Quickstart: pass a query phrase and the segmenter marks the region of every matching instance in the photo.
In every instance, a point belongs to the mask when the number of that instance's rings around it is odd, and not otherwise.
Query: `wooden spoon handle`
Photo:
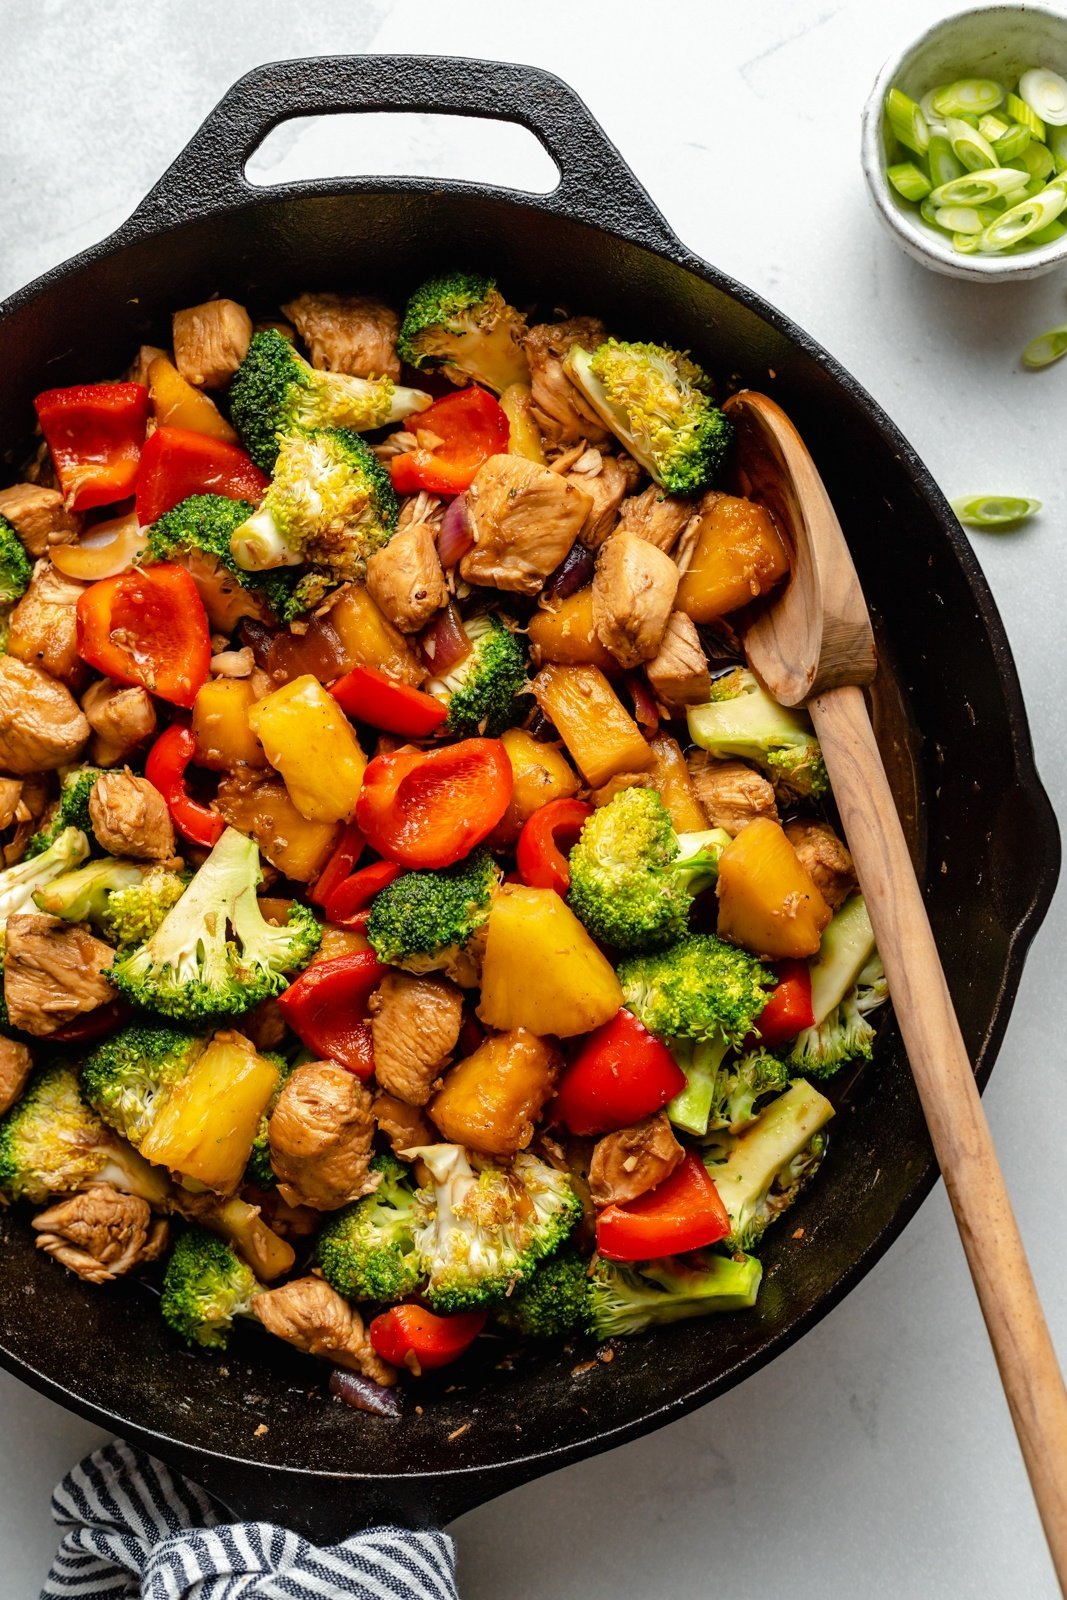
[[[1062,1592],[1067,1596],[1067,1394],[950,997],[923,901],[860,688],[842,687],[813,698],[809,706],[882,957],[899,1026],[981,1306]]]

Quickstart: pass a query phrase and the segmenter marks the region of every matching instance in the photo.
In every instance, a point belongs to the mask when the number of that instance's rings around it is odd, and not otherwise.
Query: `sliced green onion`
[[[981,236],[980,249],[984,252],[995,252],[1016,244],[1054,221],[1067,204],[1067,186],[1052,185],[1022,203],[1011,208],[986,228]]]
[[[985,224],[977,208],[959,205],[938,208],[936,214],[937,225],[951,233],[965,235],[977,235],[983,232]]]
[[[1067,79],[1050,69],[1038,67],[1023,73],[1019,82],[1019,95],[1045,123],[1060,126],[1067,124]]]
[[[1056,242],[1067,236],[1067,225],[1060,219],[1056,219],[1045,227],[1037,230],[1029,236],[1027,243],[1031,246],[1039,247]]]
[[[996,110],[1004,102],[1005,92],[1001,84],[989,79],[966,78],[936,89],[931,93],[930,104],[939,116],[982,115]]]
[[[932,128],[927,156],[931,180],[936,188],[964,175],[965,170],[962,163],[953,154],[951,145],[945,132],[935,132]]]
[[[1009,93],[1004,103],[1004,110],[1014,121],[1028,128],[1034,138],[1044,142],[1046,136],[1045,124],[1042,119],[1028,103],[1015,93]]]
[[[962,523],[979,528],[997,528],[1013,526],[1026,520],[1041,509],[1041,501],[1029,498],[988,495],[958,498],[951,501],[952,509]]]
[[[1025,181],[1025,174],[1012,168],[993,168],[982,171],[976,171],[944,183],[933,190],[932,199],[936,205],[982,205],[1021,186]]]
[[[925,117],[917,103],[897,88],[891,88],[886,95],[885,110],[891,128],[898,141],[908,149],[919,155],[924,155],[929,145],[929,131]]]
[[[932,186],[926,176],[914,163],[907,162],[888,166],[886,175],[890,182],[902,197],[910,201],[919,201],[929,195]]]
[[[1030,129],[1021,123],[1012,123],[1000,137],[993,140],[993,148],[998,162],[1004,164],[1012,162],[1026,150],[1033,136]]]
[[[954,154],[969,171],[986,170],[997,167],[997,158],[990,143],[975,129],[958,117],[949,117],[946,121],[947,134]]]
[[[1061,325],[1038,336],[1028,343],[1022,353],[1022,364],[1033,371],[1050,365],[1067,355],[1067,325]]]
[[[928,196],[921,201],[919,209],[921,217],[931,226],[939,226],[937,219],[937,214],[939,209]]]
[[[1023,151],[1016,164],[1025,168],[1030,177],[1036,177],[1043,180],[1054,173],[1055,163],[1051,151],[1042,143],[1032,139],[1030,143]]]
[[[1053,158],[1058,174],[1067,171],[1067,127],[1058,127],[1051,130],[1048,141],[1048,147]]]
[[[981,135],[993,144],[1008,131],[1009,124],[994,114],[988,114],[979,118],[978,130]]]
[[[951,241],[954,248],[958,253],[972,254],[978,251],[981,234],[956,233],[952,235]]]

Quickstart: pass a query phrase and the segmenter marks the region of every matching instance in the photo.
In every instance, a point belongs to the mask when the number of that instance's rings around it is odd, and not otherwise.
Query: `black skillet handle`
[[[229,90],[121,231],[140,232],[146,224],[163,228],[270,194],[270,189],[248,183],[245,164],[267,134],[280,123],[298,116],[385,111],[463,115],[517,123],[531,132],[552,157],[560,172],[559,186],[548,195],[528,197],[526,203],[626,235],[656,250],[678,246],[668,224],[578,95],[557,76],[533,66],[459,58],[384,55],[310,58],[277,62],[254,69]],[[331,193],[380,186],[383,180],[354,177],[328,180]],[[452,187],[433,179],[405,179],[411,187],[438,189]]]

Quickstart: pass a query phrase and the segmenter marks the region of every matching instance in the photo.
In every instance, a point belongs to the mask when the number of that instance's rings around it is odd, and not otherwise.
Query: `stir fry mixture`
[[[743,664],[730,618],[785,577],[789,557],[765,509],[716,487],[728,465],[730,429],[703,371],[683,352],[615,339],[593,315],[538,322],[510,305],[492,281],[459,273],[423,284],[401,312],[373,298],[304,292],[264,323],[222,298],[174,313],[171,348],[142,347],[127,377],[39,394],[40,449],[21,482],[0,492],[0,820],[3,989],[0,1047],[0,1193],[32,1207],[37,1245],[82,1278],[101,1284],[150,1264],[165,1323],[191,1346],[223,1349],[239,1316],[328,1363],[347,1398],[374,1409],[401,1372],[415,1376],[456,1359],[481,1335],[606,1338],[755,1305],[763,1237],[818,1169],[833,1108],[818,1083],[869,1054],[886,985],[809,720],[777,706]]]

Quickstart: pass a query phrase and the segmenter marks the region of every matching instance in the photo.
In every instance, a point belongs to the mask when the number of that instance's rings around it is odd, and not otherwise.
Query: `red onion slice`
[[[402,1414],[402,1403],[398,1389],[384,1386],[359,1374],[336,1367],[331,1373],[328,1386],[330,1393],[351,1407],[379,1417],[399,1418]]]
[[[465,494],[456,497],[447,508],[438,531],[438,554],[443,567],[448,568],[455,566],[472,547],[474,543]]]
[[[596,563],[595,553],[589,550],[579,541],[574,544],[557,568],[547,577],[542,594],[542,600],[559,601],[567,598],[592,582]]]
[[[424,657],[434,677],[441,677],[469,655],[472,647],[468,636],[454,604],[450,602],[446,608],[438,613],[432,624],[424,632],[421,639],[421,646]]]
[[[634,716],[645,737],[649,739],[655,737],[659,727],[659,712],[655,698],[642,672],[635,670],[627,673],[625,681],[634,705]]]

